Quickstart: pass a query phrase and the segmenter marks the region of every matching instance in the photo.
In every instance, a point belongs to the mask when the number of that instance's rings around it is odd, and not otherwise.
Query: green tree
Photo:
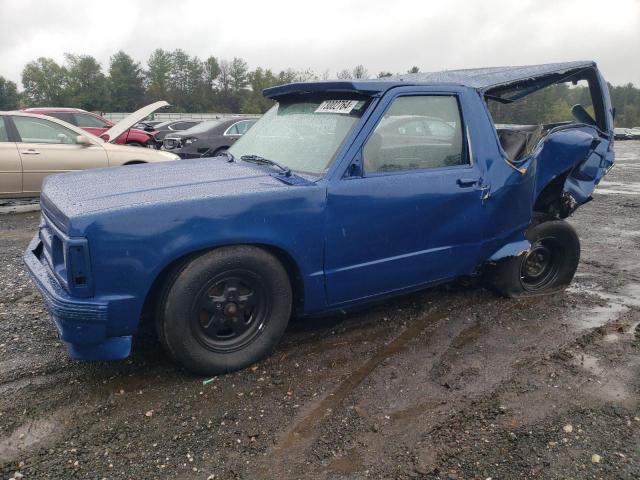
[[[230,84],[232,92],[237,95],[240,95],[244,89],[248,86],[248,68],[247,64],[242,58],[234,57],[229,66],[229,70]]]
[[[151,54],[147,64],[148,68],[145,75],[147,101],[150,102],[161,100],[165,100],[168,98],[169,84],[169,80],[172,70],[172,57],[170,53],[162,49],[157,49]]]
[[[298,75],[296,71],[292,69],[288,69],[279,72],[277,76],[277,84],[283,84],[290,83],[298,81]]]
[[[198,57],[191,57],[182,50],[178,49],[171,53],[171,69],[168,82],[168,86],[170,102],[180,111],[197,111],[202,110],[202,95],[204,84],[204,75],[205,69]]]
[[[248,74],[248,81],[250,90],[243,100],[242,105],[242,113],[263,113],[271,107],[275,102],[263,96],[262,91],[267,88],[279,84],[278,77],[276,77],[270,69],[264,70],[259,67]]]
[[[221,70],[217,59],[213,56],[209,56],[203,63],[204,72],[203,79],[203,83],[201,95],[201,100],[203,111],[219,111],[219,95],[217,85],[217,80]]]
[[[110,99],[109,110],[120,112],[131,112],[142,106],[144,99],[143,71],[139,63],[135,61],[123,51],[119,51],[110,58],[109,75],[108,81],[110,94]]]
[[[420,72],[420,71],[419,67],[415,66],[413,66],[406,72],[410,74],[415,74]]]
[[[77,55],[65,53],[68,84],[68,106],[78,107],[88,110],[98,110],[106,108],[109,104],[108,92],[109,92],[107,80],[101,69],[100,65],[95,58],[89,55]]]
[[[236,57],[232,61],[222,60],[219,63],[220,72],[217,78],[218,98],[218,104],[220,112],[241,112],[241,104],[244,98],[247,94],[246,90],[249,83],[248,71],[248,67],[245,61],[240,58]]]
[[[66,104],[66,87],[68,82],[67,71],[64,67],[56,63],[53,59],[41,57],[36,60],[28,63],[22,71],[22,82],[24,89],[24,100],[28,107],[43,106],[60,106]]]
[[[220,67],[218,62],[216,58],[210,55],[203,63],[204,71],[204,79],[207,86],[211,91],[214,91],[216,87],[216,80],[220,73]]]
[[[609,85],[610,94],[612,103],[616,111],[615,124],[618,127],[623,127],[627,128],[640,127],[640,89],[634,87],[633,83],[629,83],[621,86],[613,86]]]
[[[0,110],[13,110],[18,108],[19,96],[16,83],[8,80],[1,76],[0,77]]]

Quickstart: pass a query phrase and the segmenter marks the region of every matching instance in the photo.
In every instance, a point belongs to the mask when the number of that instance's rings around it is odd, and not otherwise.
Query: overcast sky
[[[2,0],[0,23],[0,75],[18,82],[25,63],[43,55],[63,62],[65,52],[94,55],[106,68],[111,54],[121,48],[143,64],[155,48],[182,49],[203,59],[212,54],[218,58],[243,57],[251,68],[261,66],[275,70],[311,68],[320,74],[328,69],[333,77],[338,70],[363,64],[373,77],[380,71],[403,72],[415,64],[425,71],[484,66],[513,65],[592,59],[597,61],[607,80],[614,84],[633,83],[640,87],[640,0],[469,0],[409,1],[387,0],[325,0],[321,1],[287,0],[200,1],[196,0],[102,1],[76,0]]]

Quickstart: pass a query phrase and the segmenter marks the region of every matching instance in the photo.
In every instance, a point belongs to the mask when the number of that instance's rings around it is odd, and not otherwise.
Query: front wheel
[[[223,147],[219,148],[214,151],[212,156],[215,157],[222,156],[228,149],[228,147]]]
[[[501,260],[488,268],[487,275],[488,285],[499,293],[508,297],[520,297],[547,294],[566,288],[572,280],[577,269],[580,256],[580,243],[576,232],[567,222],[560,220],[552,220],[532,224],[527,231],[526,236],[531,244],[531,248],[526,254],[515,257],[509,257]]]
[[[190,259],[178,269],[168,281],[160,297],[156,320],[159,338],[172,358],[194,373],[205,375],[225,373],[245,368],[271,353],[285,331],[291,314],[292,292],[287,272],[278,260],[263,249],[247,246],[236,246],[216,249]]]

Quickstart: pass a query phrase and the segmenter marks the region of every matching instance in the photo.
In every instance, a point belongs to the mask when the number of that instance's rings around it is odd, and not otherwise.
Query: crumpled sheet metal
[[[574,61],[572,62],[553,63],[537,65],[493,67],[418,73],[388,77],[389,81],[398,81],[410,83],[450,83],[462,85],[482,90],[487,90],[493,87],[536,78],[551,74],[559,74],[583,68],[589,68],[595,66],[595,61]]]

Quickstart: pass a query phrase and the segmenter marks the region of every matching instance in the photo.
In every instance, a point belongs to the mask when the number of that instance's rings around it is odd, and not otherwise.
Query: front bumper
[[[37,288],[41,293],[46,306],[57,328],[60,337],[66,345],[69,353],[73,358],[81,360],[116,360],[126,358],[130,353],[132,336],[107,337],[107,327],[109,308],[108,302],[101,302],[94,299],[71,297],[54,277],[47,265],[41,261],[42,245],[37,234],[30,243],[24,255],[24,261],[28,271]]]

